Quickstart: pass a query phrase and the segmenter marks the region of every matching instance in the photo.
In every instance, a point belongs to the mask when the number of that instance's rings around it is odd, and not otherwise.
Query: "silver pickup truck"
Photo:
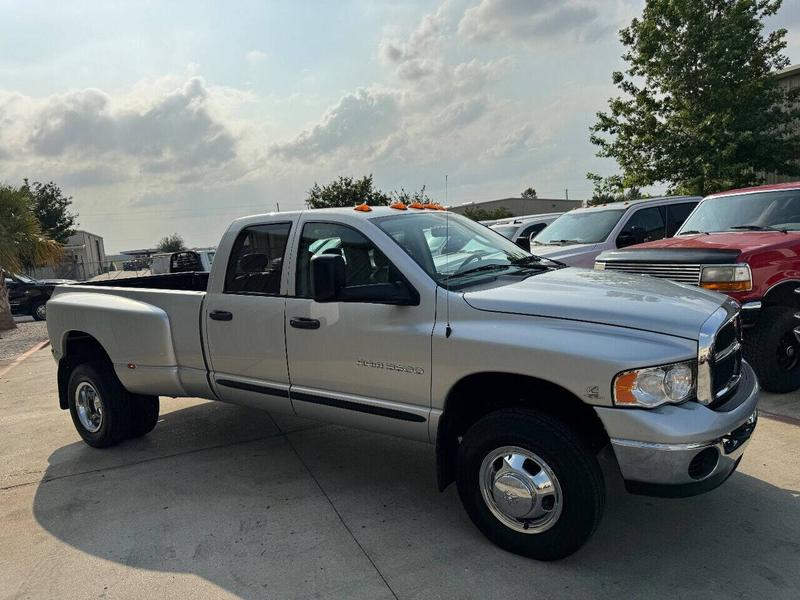
[[[577,550],[595,531],[605,506],[605,484],[596,455],[610,445],[629,492],[664,496],[688,496],[716,488],[733,472],[756,425],[758,386],[750,366],[741,359],[739,306],[721,295],[663,280],[572,268],[533,256],[493,231],[462,217],[437,210],[357,207],[259,215],[236,220],[223,235],[211,273],[187,273],[58,287],[48,306],[48,328],[58,372],[60,407],[69,410],[78,433],[91,446],[104,447],[150,432],[158,421],[159,396],[207,398],[392,434],[434,444],[440,489],[455,481],[466,511],[482,533],[506,550],[543,560],[559,559]]]

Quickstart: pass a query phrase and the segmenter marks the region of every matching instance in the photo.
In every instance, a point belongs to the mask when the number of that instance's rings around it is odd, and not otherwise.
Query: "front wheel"
[[[755,326],[744,333],[744,351],[745,357],[757,374],[759,383],[764,390],[776,393],[786,393],[800,388],[800,321],[794,316],[796,311],[787,307],[774,306],[764,309]]]
[[[458,450],[456,479],[460,497],[467,512],[477,527],[494,543],[511,552],[539,560],[556,560],[573,554],[589,539],[599,524],[605,504],[605,488],[601,470],[594,454],[567,425],[555,418],[526,410],[503,410],[489,415],[480,420],[467,431]]]

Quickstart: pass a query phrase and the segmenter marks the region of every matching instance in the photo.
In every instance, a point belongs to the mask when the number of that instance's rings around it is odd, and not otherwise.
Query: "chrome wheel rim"
[[[479,482],[483,499],[492,514],[506,526],[521,533],[534,534],[541,533],[551,528],[558,520],[562,511],[563,501],[562,491],[555,473],[543,459],[531,451],[515,446],[505,446],[494,450],[485,457],[480,467]]]
[[[100,395],[92,384],[88,382],[82,382],[77,385],[75,396],[75,402],[77,415],[82,426],[90,433],[96,433],[101,428],[103,421],[103,407]]]
[[[35,309],[36,314],[39,318],[44,320],[46,317],[46,304],[39,304]]]

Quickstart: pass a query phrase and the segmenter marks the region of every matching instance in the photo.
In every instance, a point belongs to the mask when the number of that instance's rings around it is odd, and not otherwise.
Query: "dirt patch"
[[[0,331],[0,361],[12,360],[35,345],[47,339],[48,336],[45,322],[30,321],[28,322],[18,322],[16,329],[8,331]]]

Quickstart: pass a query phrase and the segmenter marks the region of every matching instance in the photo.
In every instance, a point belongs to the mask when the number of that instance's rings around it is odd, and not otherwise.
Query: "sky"
[[[40,2],[0,0],[0,182],[16,185],[25,179],[57,182],[72,199],[81,228],[103,236],[107,253],[152,246],[163,236],[178,231],[190,246],[215,246],[231,219],[256,213],[303,208],[308,188],[341,175],[371,175],[383,191],[425,189],[435,200],[452,204],[514,196],[532,185],[541,197],[588,198],[592,192],[585,173],[613,174],[614,163],[596,158],[587,131],[614,92],[610,73],[623,67],[617,31],[642,12],[643,0],[366,0],[225,2],[171,1]],[[783,9],[766,26],[788,28],[786,56],[800,63],[800,0],[785,0]]]

